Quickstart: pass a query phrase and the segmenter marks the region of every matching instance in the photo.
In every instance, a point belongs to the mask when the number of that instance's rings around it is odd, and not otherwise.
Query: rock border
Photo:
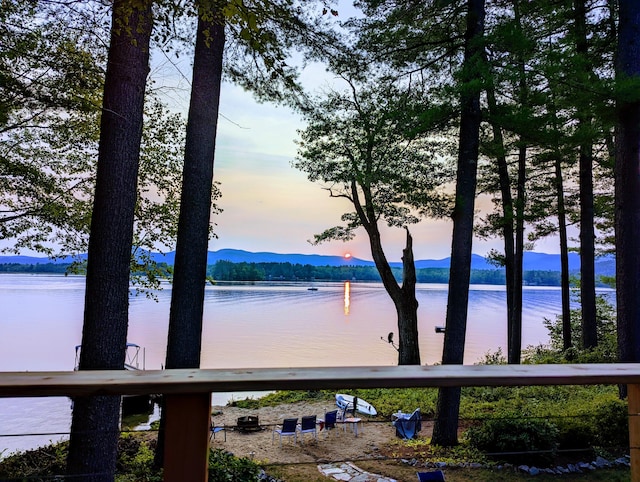
[[[437,462],[427,462],[422,464],[416,459],[401,459],[401,462],[415,467],[422,466],[428,468],[436,468],[441,469],[448,468],[479,468],[503,470],[508,469],[513,469],[518,472],[528,474],[534,476],[543,473],[555,475],[582,473],[613,467],[630,467],[630,455],[626,455],[611,461],[599,456],[592,462],[579,462],[575,464],[567,464],[567,466],[558,466],[551,468],[539,468],[534,466],[522,465],[515,466],[511,464],[488,465],[472,462],[455,463]]]

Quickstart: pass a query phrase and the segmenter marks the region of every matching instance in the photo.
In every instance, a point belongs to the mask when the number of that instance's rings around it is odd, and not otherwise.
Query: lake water
[[[308,283],[218,285],[206,287],[201,368],[222,368],[395,365],[398,353],[385,341],[391,330],[397,335],[396,316],[393,304],[380,283],[314,283],[312,292]],[[43,275],[0,274],[0,371],[42,371],[73,370],[75,358],[74,347],[81,342],[85,278]],[[0,456],[64,438],[70,427],[70,404],[67,398],[0,399]],[[487,352],[506,347],[506,303],[504,286],[471,286],[465,364],[474,363]],[[164,363],[170,300],[170,284],[163,289],[155,293],[157,301],[132,294],[130,305],[129,341],[143,346],[146,369],[160,369]],[[435,327],[444,325],[447,299],[447,286],[438,284],[418,284],[420,349],[423,363],[432,364],[441,360],[443,335],[435,333]],[[531,287],[524,290],[523,325],[523,346],[546,342],[548,337],[542,321],[560,312],[560,289]],[[213,394],[214,404],[223,404],[232,398],[259,395],[255,393]],[[46,434],[15,437],[11,434]]]

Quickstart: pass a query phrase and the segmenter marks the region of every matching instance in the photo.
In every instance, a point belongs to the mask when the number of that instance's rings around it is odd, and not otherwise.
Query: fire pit
[[[250,432],[262,430],[261,429],[259,422],[258,416],[244,416],[237,419],[237,425],[236,430],[243,432]]]

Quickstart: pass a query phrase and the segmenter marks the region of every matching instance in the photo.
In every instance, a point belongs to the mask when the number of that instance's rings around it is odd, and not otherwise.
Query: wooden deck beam
[[[322,389],[493,386],[627,384],[628,388],[631,478],[635,482],[640,482],[640,364],[626,364],[516,365],[473,365],[349,367],[216,369],[144,371],[4,372],[0,372],[0,397],[31,397],[136,394],[165,394],[167,416],[164,476],[166,481],[203,482],[207,475],[208,435],[210,420],[210,393],[217,392],[272,390],[313,390]]]
[[[306,390],[352,388],[384,388],[478,386],[565,385],[614,384],[640,384],[640,363],[622,364],[503,365],[380,366],[364,367],[257,368],[237,369],[193,369],[126,371],[12,372],[0,372],[0,397],[80,396],[130,394],[180,394],[214,392],[273,390]]]

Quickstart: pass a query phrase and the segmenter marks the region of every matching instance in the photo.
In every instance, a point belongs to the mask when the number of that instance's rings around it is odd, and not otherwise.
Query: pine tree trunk
[[[598,345],[596,315],[595,270],[595,241],[594,218],[593,173],[593,159],[592,146],[589,140],[581,141],[579,155],[579,186],[580,208],[580,283],[583,344],[584,348],[592,348]],[[592,73],[587,65],[588,45],[586,26],[586,13],[585,0],[574,0],[575,15],[576,49],[582,67],[579,74],[585,83]],[[583,106],[578,107],[579,130],[588,131],[591,127],[591,116],[587,108],[586,113]]]
[[[223,14],[215,10],[212,21],[203,20],[202,15],[198,21],[193,71],[191,98],[187,124],[183,178],[169,323],[166,362],[166,369],[196,368],[200,366],[204,297],[205,291],[215,147],[221,83],[223,54],[225,40]],[[155,459],[156,466],[161,466],[163,461],[165,416],[163,409]]]
[[[563,350],[567,350],[572,347],[572,336],[570,306],[570,283],[568,253],[568,242],[563,182],[561,162],[559,158],[555,160],[555,180],[558,211],[558,228],[560,244],[561,274],[561,291],[562,313],[563,341]]]
[[[464,354],[472,248],[474,213],[479,145],[479,135],[481,119],[480,96],[480,88],[471,88],[467,87],[461,95],[461,111],[459,148],[456,185],[456,198],[453,215],[453,229],[452,250],[444,346],[442,364],[463,364]],[[468,0],[467,25],[466,30],[462,82],[468,82],[478,77],[482,71],[483,57],[483,46],[481,41],[483,36],[485,12],[484,0]],[[457,444],[458,415],[460,388],[441,388],[439,392],[436,417],[432,441],[434,445],[449,446]]]
[[[623,98],[617,101],[616,152],[615,171],[615,218],[616,240],[616,285],[617,323],[620,362],[640,362],[640,304],[637,297],[640,292],[640,178],[638,174],[638,167],[640,163],[640,103],[635,97],[630,100]],[[616,74],[617,81],[628,83],[630,79],[640,82],[640,4],[632,0],[619,0],[619,23]]]
[[[526,156],[527,150],[525,146],[521,146],[519,150],[518,161],[518,174],[516,187],[515,216],[515,243],[513,277],[513,305],[514,315],[510,341],[509,339],[508,360],[508,364],[519,364],[521,360],[522,330],[522,296],[523,274],[524,240],[524,221],[525,199],[526,163]]]
[[[113,7],[111,38],[105,80],[96,184],[89,242],[82,347],[79,364],[79,370],[124,369],[128,322],[129,279],[132,244],[134,211],[137,199],[137,180],[142,129],[145,87],[149,68],[149,43],[152,25],[151,2],[143,2],[135,9],[127,0],[116,0]],[[83,397],[74,399],[67,472],[74,481],[110,481],[114,479],[119,427],[120,397]],[[123,24],[131,25],[131,30],[118,28]]]
[[[506,293],[507,311],[507,334],[508,346],[507,355],[510,360],[513,330],[518,321],[518,314],[514,304],[517,285],[515,275],[514,206],[511,190],[511,183],[505,151],[503,135],[500,127],[496,122],[491,121],[494,148],[496,152],[496,157],[499,179],[503,217],[502,222],[502,235],[504,243],[504,258]],[[495,90],[492,84],[487,89],[487,98],[490,116],[497,116],[497,105],[495,97]]]

